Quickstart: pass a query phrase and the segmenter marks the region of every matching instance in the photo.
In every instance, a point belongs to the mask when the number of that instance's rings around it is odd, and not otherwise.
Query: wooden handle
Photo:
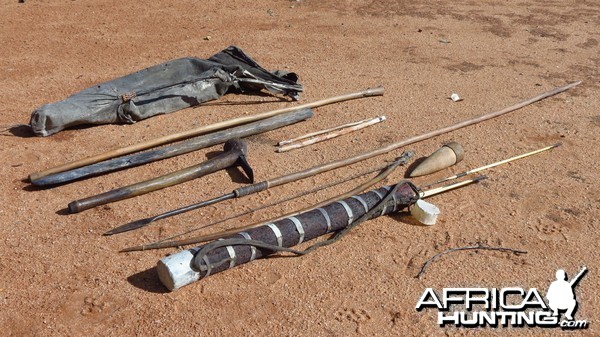
[[[147,149],[196,136],[210,132],[220,130],[274,116],[283,113],[307,108],[311,108],[353,99],[374,96],[383,95],[384,91],[384,87],[376,87],[357,92],[329,98],[317,101],[286,108],[278,109],[249,116],[240,117],[208,125],[182,132],[161,137],[99,154],[57,166],[35,173],[30,174],[29,179],[31,181],[37,180],[48,175],[96,163],[105,160]]]
[[[225,152],[211,159],[190,167],[165,175],[123,187],[115,189],[93,196],[84,199],[72,201],[68,206],[70,213],[77,213],[94,207],[137,196],[168,187],[201,177],[206,175],[232,166],[237,162],[240,157],[246,155],[246,145],[238,140],[234,140],[240,143],[240,146],[231,148],[226,142]]]

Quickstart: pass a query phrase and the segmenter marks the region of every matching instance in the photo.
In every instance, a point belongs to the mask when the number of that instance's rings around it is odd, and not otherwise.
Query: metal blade
[[[155,220],[157,218],[153,217],[149,217],[151,218],[147,218],[138,220],[119,226],[108,231],[102,234],[104,236],[108,236],[112,235],[129,231],[143,227],[149,224]]]
[[[239,157],[238,162],[239,166],[241,166],[243,170],[246,174],[250,182],[250,183],[254,183],[254,177],[253,170],[247,160],[246,156],[244,155],[243,155]]]
[[[226,200],[235,198],[235,193],[230,193],[222,196],[198,203],[190,205],[174,210],[163,213],[156,216],[138,220],[122,225],[102,234],[106,236],[120,233],[144,227],[155,221],[176,215],[196,209],[217,203]]]

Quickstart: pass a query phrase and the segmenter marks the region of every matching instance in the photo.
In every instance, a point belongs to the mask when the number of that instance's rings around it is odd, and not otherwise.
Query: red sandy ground
[[[0,5],[0,123],[4,128],[0,158],[1,195],[0,326],[5,336],[84,336],[285,335],[289,336],[404,335],[597,335],[600,318],[598,244],[600,189],[598,133],[600,129],[599,68],[600,4],[596,1],[253,1],[179,1],[172,4],[156,1],[2,1]],[[194,225],[204,224],[382,164],[398,155],[400,151],[239,200],[230,201],[160,222],[142,230],[107,238],[99,234],[117,225],[226,193],[239,186],[225,171],[168,189],[72,215],[59,213],[70,201],[186,167],[221,149],[217,146],[183,156],[50,189],[31,189],[25,179],[30,173],[93,154],[198,126],[291,105],[276,98],[228,95],[217,102],[128,125],[110,125],[65,131],[47,138],[31,137],[23,126],[36,106],[62,99],[84,88],[167,60],[187,56],[207,57],[230,45],[238,45],[266,68],[293,70],[302,76],[303,103],[377,85],[385,85],[386,95],[319,108],[312,120],[247,139],[258,181],[373,149],[414,135],[504,107],[567,83],[582,79],[580,87],[499,118],[410,146],[423,157],[451,139],[464,144],[466,160],[448,170],[414,180],[418,184],[562,141],[562,148],[487,171],[488,181],[430,199],[443,211],[436,226],[422,227],[405,215],[379,218],[362,225],[338,243],[301,258],[267,259],[240,266],[169,294],[158,281],[154,268],[159,259],[178,250],[172,249],[122,254],[117,250],[168,236]],[[571,277],[584,264],[590,270],[575,289],[580,306],[575,317],[590,322],[589,330],[574,332],[535,328],[469,329],[437,326],[435,310],[415,311],[415,305],[426,287],[536,287],[544,295],[557,269],[564,268]],[[274,153],[275,142],[306,132],[384,114],[389,120],[357,133],[284,154]],[[355,182],[229,222],[225,227],[254,222],[314,203],[349,189]],[[414,278],[426,260],[443,250],[475,244],[526,250],[524,256],[492,251],[454,252],[434,261],[421,279]],[[455,91],[465,99],[457,104],[447,98]],[[387,182],[399,181],[405,173],[400,169]]]

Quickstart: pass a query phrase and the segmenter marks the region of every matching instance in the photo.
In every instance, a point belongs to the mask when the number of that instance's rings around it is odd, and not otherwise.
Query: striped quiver
[[[236,239],[257,240],[282,247],[291,247],[325,234],[341,230],[379,204],[394,186],[387,186],[379,189],[328,204],[328,205],[293,216],[266,225],[246,230],[224,239]],[[241,244],[216,248],[208,253],[202,258],[200,267],[194,262],[195,256],[204,246],[194,248],[176,253],[160,260],[157,265],[158,276],[163,284],[171,291],[192,283],[208,276],[274,253],[274,250]],[[371,218],[395,212],[403,209],[414,203],[419,197],[417,193],[408,183],[402,183],[388,200],[379,207],[380,211],[376,211]]]

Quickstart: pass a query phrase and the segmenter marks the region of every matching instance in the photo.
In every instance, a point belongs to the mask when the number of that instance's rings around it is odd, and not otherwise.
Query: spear
[[[103,236],[108,236],[125,232],[141,228],[151,224],[153,222],[193,210],[204,206],[204,203],[197,203],[177,209],[169,211],[153,216],[127,223],[114,228],[104,233]],[[355,179],[362,176],[365,176],[374,172],[382,170],[392,165],[392,163],[362,172],[344,179],[306,191],[268,205],[263,205],[238,215],[224,219],[209,225],[203,226],[206,227],[250,213],[281,203],[312,193]],[[395,161],[401,161],[405,162],[413,156],[413,152],[410,152],[410,156],[408,155],[399,158]]]
[[[287,214],[268,221],[264,221],[245,226],[237,227],[222,231],[210,234],[196,236],[191,238],[173,241],[167,241],[165,239],[149,244],[125,248],[119,252],[128,252],[167,248],[195,244],[217,239],[228,235],[232,235],[241,231],[259,227],[269,223],[275,222],[283,219],[313,210],[322,206],[325,204],[329,204],[336,200],[342,199],[364,190],[364,185],[340,196],[335,197],[316,205],[311,206],[304,209]],[[419,198],[423,199],[474,183],[487,179],[487,175],[474,178],[462,181],[424,191],[423,192],[419,186],[418,191]],[[170,237],[173,238],[182,235],[182,234]]]
[[[415,155],[411,150],[404,153],[375,177],[366,182],[365,182],[349,191],[298,211],[284,215],[272,220],[272,221],[276,221],[286,217],[292,216],[330,203],[336,200],[345,198],[361,192],[367,189],[388,177],[398,166],[403,165],[411,158]],[[207,236],[200,236],[185,240],[175,241],[167,241],[172,239],[192,232],[197,229],[194,229],[169,237],[147,245],[132,247],[121,250],[121,252],[138,251],[140,250],[155,249],[170,247],[201,242],[212,239],[214,237],[218,237],[236,232],[241,229],[254,228],[263,225],[264,222],[254,224],[228,230]],[[196,240],[200,237],[200,241]]]

